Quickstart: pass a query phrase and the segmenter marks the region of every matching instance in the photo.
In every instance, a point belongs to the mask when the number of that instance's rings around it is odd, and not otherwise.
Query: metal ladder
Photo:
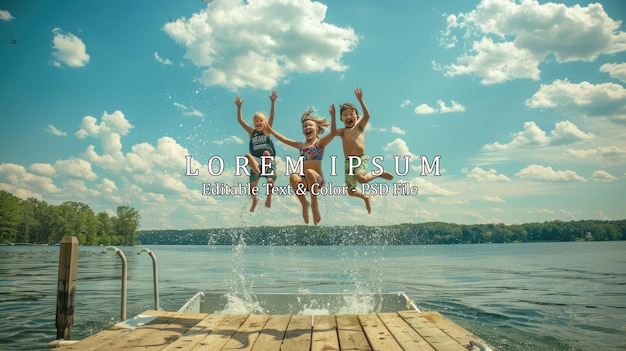
[[[122,278],[121,305],[121,320],[122,322],[126,320],[127,291],[127,262],[126,257],[121,250],[114,246],[107,246],[101,253],[106,253],[109,251],[114,251],[120,258],[122,262]],[[138,255],[145,252],[152,258],[153,266],[154,299],[155,310],[159,310],[158,276],[158,271],[156,258],[154,254],[151,250],[145,248],[137,252]]]

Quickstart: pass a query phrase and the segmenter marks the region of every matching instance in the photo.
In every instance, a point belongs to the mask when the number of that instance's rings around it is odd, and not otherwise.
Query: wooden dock
[[[399,312],[344,315],[233,315],[155,311],[149,310],[122,324],[115,326],[70,345],[64,345],[54,349],[59,351],[74,350],[194,350],[302,351],[360,350],[401,351],[435,351],[439,350],[456,351],[479,350],[472,341],[487,345],[481,339],[436,312],[419,312],[412,310]]]

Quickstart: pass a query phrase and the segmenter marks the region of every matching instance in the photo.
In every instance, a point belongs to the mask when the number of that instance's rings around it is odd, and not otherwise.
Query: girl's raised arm
[[[271,126],[269,127],[273,126],[274,117],[275,113],[275,102],[278,96],[278,94],[276,90],[273,90],[269,96],[271,103],[270,114],[268,124]]]
[[[266,130],[271,134],[278,140],[287,145],[293,147],[297,149],[301,149],[302,143],[288,138],[279,133],[272,129],[270,125],[266,121],[265,126],[265,130]]]
[[[248,134],[250,138],[254,129],[248,125],[243,119],[242,114],[242,105],[244,100],[241,97],[237,96],[234,101],[237,106],[237,117],[238,121],[240,124]]]

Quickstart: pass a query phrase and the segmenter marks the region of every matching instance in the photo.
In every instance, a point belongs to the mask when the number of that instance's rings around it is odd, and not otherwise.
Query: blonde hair
[[[267,115],[266,117],[265,113],[261,112],[256,112],[253,116],[253,121],[254,119],[254,118],[258,116],[259,117],[266,121],[268,120]]]
[[[312,114],[315,110],[312,108],[308,108],[310,109],[305,110],[301,118],[301,123],[304,124],[304,122],[310,120],[314,122],[317,126],[317,134],[323,134],[323,133],[327,127],[328,128],[330,125],[327,119],[313,116]]]

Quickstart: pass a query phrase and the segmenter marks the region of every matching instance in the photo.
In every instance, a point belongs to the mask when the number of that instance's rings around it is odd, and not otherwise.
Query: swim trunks
[[[260,177],[264,177],[268,179],[271,179],[276,180],[277,178],[276,169],[276,165],[275,160],[272,160],[269,167],[265,169],[265,173],[270,173],[273,171],[274,175],[265,175],[261,176],[257,174],[250,168],[250,176],[249,178],[250,182],[254,182],[258,180]],[[262,164],[262,158],[260,157],[256,157],[257,156],[254,157],[257,162],[259,166],[259,168],[263,173]]]
[[[361,166],[353,168],[353,175],[349,175],[351,166],[350,159],[346,159],[344,163],[345,179],[346,186],[350,189],[355,188],[357,183],[356,176],[357,174],[362,173],[367,171],[368,164],[369,160],[369,156],[365,154],[357,157],[361,159]]]

